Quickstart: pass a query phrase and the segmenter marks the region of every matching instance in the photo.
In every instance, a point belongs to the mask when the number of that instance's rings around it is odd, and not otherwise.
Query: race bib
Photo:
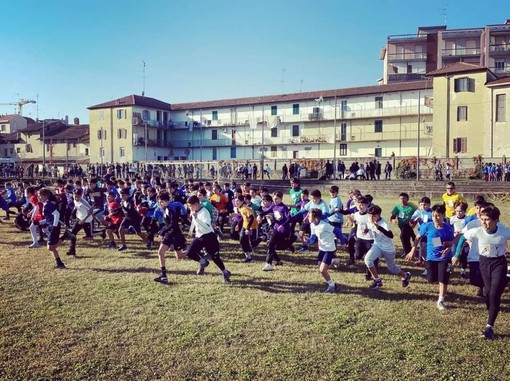
[[[491,257],[496,257],[497,255],[497,251],[495,246],[494,245],[486,244],[480,244],[480,248],[479,246],[480,251],[480,255]]]
[[[433,247],[437,248],[438,247],[442,247],[443,245],[440,237],[435,237],[433,238],[432,239],[432,243]]]
[[[428,222],[428,218],[429,216],[428,215],[424,215],[423,218],[423,223],[427,223]]]
[[[453,207],[454,205],[454,204],[453,200],[449,200],[448,202],[448,206]]]
[[[280,220],[282,216],[280,212],[279,211],[275,211],[274,213],[274,217],[276,220]]]
[[[398,218],[403,219],[405,218],[405,216],[404,212],[400,212],[398,215]]]

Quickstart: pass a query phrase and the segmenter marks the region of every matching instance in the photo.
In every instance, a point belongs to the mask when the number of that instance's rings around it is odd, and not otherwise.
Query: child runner
[[[130,197],[130,193],[129,189],[125,188],[121,190],[122,203],[121,201],[121,207],[124,214],[124,217],[120,225],[119,232],[120,237],[122,245],[116,250],[121,251],[127,250],[125,238],[126,233],[131,226],[136,233],[142,240],[147,245],[147,235],[141,231],[141,217],[134,205],[133,199]]]
[[[427,236],[427,252],[425,266],[427,270],[427,279],[429,283],[439,282],[439,295],[437,303],[437,308],[441,310],[446,310],[446,305],[444,301],[451,271],[451,263],[450,261],[452,256],[450,247],[454,238],[453,227],[445,222],[445,206],[437,204],[432,207],[432,221],[424,224],[420,226],[419,234],[416,238],[410,251],[405,258],[410,261],[414,259],[416,249],[419,244],[422,237]]]
[[[252,250],[253,251],[251,243],[252,240],[256,240],[258,229],[258,224],[257,220],[254,215],[253,210],[246,204],[244,195],[238,195],[235,201],[238,209],[243,219],[242,227],[240,233],[240,243],[245,256],[244,262],[248,263],[253,260],[252,255]]]
[[[459,240],[462,234],[463,230],[466,225],[467,221],[466,217],[466,213],[468,206],[467,202],[461,201],[457,201],[454,205],[454,215],[450,218],[449,223],[453,226],[455,239],[454,242],[454,248],[456,247]],[[466,272],[467,264],[467,257],[468,253],[465,249],[461,251],[460,262],[461,268],[460,277],[467,278]]]
[[[422,197],[420,200],[418,209],[412,215],[410,223],[414,228],[417,224],[418,228],[423,224],[432,221],[432,216],[431,203],[430,198],[426,197]],[[417,265],[422,266],[426,258],[426,247],[427,239],[424,235],[420,242],[418,260],[416,263]],[[426,269],[419,275],[425,276],[428,274]]]
[[[399,275],[402,279],[402,287],[408,287],[411,276],[411,273],[402,271],[400,267],[395,264],[395,248],[393,242],[392,243],[393,234],[385,220],[381,216],[381,208],[376,205],[372,205],[368,210],[369,219],[368,220],[368,229],[371,230],[374,237],[374,242],[367,254],[365,256],[365,263],[371,274],[374,282],[368,287],[372,289],[382,287],[383,284],[381,279],[378,274],[377,269],[374,263],[379,257],[383,257],[387,265],[389,272]]]
[[[220,257],[219,251],[220,245],[212,226],[210,213],[202,206],[198,197],[194,195],[188,198],[187,203],[192,219],[191,225],[195,232],[195,237],[188,248],[186,255],[191,259],[199,262],[199,267],[197,271],[197,275],[203,275],[206,267],[210,264],[207,259],[200,256],[201,250],[205,248],[206,254],[216,265],[221,271],[223,275],[223,283],[229,283],[231,274],[229,270],[226,269],[224,264]]]
[[[179,221],[181,217],[180,208],[172,207],[170,204],[170,196],[168,192],[161,192],[158,197],[158,203],[164,214],[164,226],[159,230],[158,235],[160,242],[158,254],[161,271],[161,275],[153,280],[160,283],[168,283],[165,260],[165,254],[173,244],[175,254],[177,259],[180,259],[184,257],[184,251],[186,248],[186,240],[179,226]]]
[[[116,245],[113,234],[114,233],[118,235],[118,232],[124,216],[122,209],[116,198],[116,192],[109,192],[107,196],[107,200],[108,214],[104,219],[106,226],[106,232],[109,239],[108,249],[112,249],[116,248]]]
[[[52,201],[53,196],[51,191],[46,188],[38,190],[40,200],[43,204],[43,220],[41,221],[41,225],[46,226],[47,238],[48,236],[47,247],[52,254],[56,263],[55,269],[65,269],[66,267],[60,258],[57,248],[59,244],[61,227],[60,220],[60,214],[58,210],[56,201]]]
[[[409,203],[409,195],[403,191],[399,196],[400,203],[395,206],[391,212],[391,216],[390,220],[393,222],[398,221],[398,226],[401,232],[400,236],[401,244],[402,242],[403,253],[401,257],[404,257],[411,249],[411,244],[416,238],[414,231],[410,224],[411,219],[413,215],[417,208],[413,205]]]
[[[451,181],[446,184],[446,192],[442,195],[442,199],[446,208],[446,216],[449,220],[454,214],[454,206],[456,202],[461,201],[467,202],[461,194],[455,192],[455,183]]]
[[[478,248],[480,256],[480,269],[484,285],[484,291],[488,313],[488,318],[486,326],[482,334],[488,341],[494,339],[494,324],[500,309],[501,297],[508,282],[506,253],[507,243],[510,238],[510,229],[498,223],[499,222],[500,212],[497,207],[486,207],[480,213],[481,227],[468,230],[464,235],[466,240],[470,241],[476,238],[478,241]]]
[[[342,245],[345,245],[345,238],[342,233],[341,229],[330,224],[325,220],[322,219],[322,210],[314,208],[308,212],[308,217],[310,224],[311,234],[307,242],[310,244],[314,243],[318,241],[319,251],[317,258],[319,266],[319,271],[328,285],[325,291],[329,293],[337,291],[336,283],[331,278],[328,271],[329,267],[336,256],[336,247],[335,236],[339,239]]]

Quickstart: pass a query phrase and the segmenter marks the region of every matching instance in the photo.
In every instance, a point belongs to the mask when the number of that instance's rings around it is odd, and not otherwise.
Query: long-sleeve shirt
[[[282,204],[273,204],[265,211],[259,213],[260,216],[264,216],[268,214],[272,214],[274,218],[274,224],[273,229],[280,233],[284,233],[290,229],[289,218],[290,220],[290,210],[285,204],[281,203]]]
[[[58,210],[58,208],[55,202],[50,201],[46,201],[43,205],[43,216],[44,220],[40,222],[43,224],[47,224],[49,226],[55,226],[53,227],[59,226],[60,222],[60,214]]]
[[[208,210],[202,207],[195,213],[191,213],[192,219],[190,230],[195,232],[195,236],[198,238],[206,234],[213,232],[213,229],[211,225],[211,216]]]
[[[334,227],[325,220],[321,220],[317,225],[313,223],[310,224],[311,236],[307,243],[312,243],[318,240],[319,251],[328,251],[326,252],[336,251],[335,236],[339,239],[342,244],[345,244],[345,238],[339,228]]]

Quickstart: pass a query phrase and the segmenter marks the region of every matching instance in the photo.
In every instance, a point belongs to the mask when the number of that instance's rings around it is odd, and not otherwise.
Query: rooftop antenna
[[[444,19],[444,23],[445,27],[447,25],[448,17],[448,2],[449,1],[445,0],[444,4],[444,8],[442,10],[443,15]]]
[[[303,92],[302,91],[303,79],[301,79],[300,82],[299,93]]]
[[[37,103],[35,104],[37,104],[36,109],[36,120],[39,121],[39,94],[36,94]]]
[[[144,60],[142,60],[143,66],[143,85],[142,96],[146,95],[145,94],[145,77],[146,79],[145,72],[146,64]]]
[[[284,69],[286,68],[282,69],[282,80],[280,81],[282,84],[282,93],[285,94],[285,73],[286,69]]]

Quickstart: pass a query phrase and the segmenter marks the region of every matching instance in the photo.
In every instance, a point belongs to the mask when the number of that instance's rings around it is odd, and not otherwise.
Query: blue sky
[[[379,55],[388,35],[415,33],[418,26],[442,25],[445,21],[445,3],[447,26],[451,29],[503,23],[510,15],[510,2],[501,2],[495,7],[478,0],[432,0],[420,2],[389,0],[346,1],[342,0],[236,0],[145,0],[91,0],[85,1],[41,0],[4,1],[0,39],[4,54],[0,64],[0,103],[10,103],[20,98],[39,99],[39,118],[79,117],[82,123],[88,123],[88,106],[131,94],[141,94],[143,87],[143,61],[145,61],[145,95],[171,103],[219,99],[371,85],[383,74]],[[37,105],[27,105],[24,109],[24,116],[37,117]],[[14,106],[1,105],[1,114],[14,112]]]

